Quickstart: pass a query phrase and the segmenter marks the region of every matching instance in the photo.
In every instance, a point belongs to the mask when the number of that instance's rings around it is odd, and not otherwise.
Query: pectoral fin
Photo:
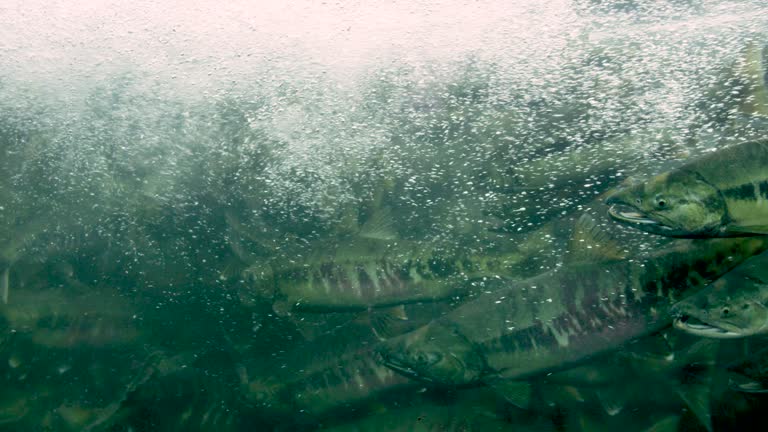
[[[400,330],[399,322],[408,321],[408,317],[406,313],[404,305],[400,305],[394,307],[383,309],[374,309],[369,312],[370,321],[373,332],[382,341],[398,335],[404,332]]]

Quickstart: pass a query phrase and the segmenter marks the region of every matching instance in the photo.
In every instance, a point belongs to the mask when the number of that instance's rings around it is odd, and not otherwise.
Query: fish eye
[[[642,199],[638,198],[636,199],[635,200],[635,204],[637,205],[641,205],[642,203]]]
[[[436,353],[426,352],[427,353],[423,352],[415,354],[414,359],[415,362],[421,365],[428,366],[437,363],[440,359],[440,355]]]
[[[728,307],[724,307],[722,310],[722,315],[728,315],[730,313],[730,309]]]
[[[662,208],[664,208],[666,205],[667,204],[665,200],[663,199],[658,199],[657,202],[657,207]]]

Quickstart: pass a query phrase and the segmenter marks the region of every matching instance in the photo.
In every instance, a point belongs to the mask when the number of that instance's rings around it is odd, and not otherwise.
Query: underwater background
[[[615,431],[717,431],[765,429],[766,392],[733,387],[733,364],[749,359],[758,363],[747,375],[765,384],[764,337],[702,340],[671,328],[672,316],[640,337],[613,340],[578,359],[541,367],[506,384],[448,385],[397,372],[381,360],[381,344],[420,329],[490,292],[570,267],[586,238],[591,272],[608,271],[608,261],[634,262],[662,251],[710,250],[706,243],[655,236],[612,222],[603,201],[611,191],[731,145],[768,138],[768,5],[758,0],[618,0],[317,2],[104,0],[89,2],[3,0],[0,11],[0,431]],[[477,325],[499,325],[491,307]],[[542,309],[521,301],[534,321]],[[620,253],[599,246],[616,243]]]

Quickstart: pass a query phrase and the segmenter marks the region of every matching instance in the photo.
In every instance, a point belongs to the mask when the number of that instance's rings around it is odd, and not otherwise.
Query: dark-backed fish
[[[380,341],[376,334],[356,326],[352,328],[343,327],[334,332],[322,335],[314,340],[297,343],[284,351],[274,353],[269,363],[255,357],[245,362],[249,380],[246,391],[247,397],[256,408],[272,416],[295,416],[299,414],[311,421],[332,412],[360,411],[371,401],[378,402],[394,392],[402,396],[404,391],[415,390],[424,386],[399,374],[377,361],[374,348]],[[428,317],[421,318],[416,316],[414,320],[422,325],[428,322]]]
[[[407,252],[387,254],[378,257],[368,256],[333,256],[303,265],[266,271],[253,278],[256,286],[244,294],[271,299],[277,312],[322,312],[365,311],[375,308],[385,308],[417,302],[446,300],[471,293],[471,282],[494,277],[499,274],[506,275],[512,274],[515,265],[520,259],[519,254],[471,256],[443,256],[437,253],[422,255]]]
[[[604,417],[615,417],[626,413],[675,411],[685,407],[692,411],[704,426],[711,431],[710,398],[710,384],[714,369],[719,340],[703,339],[668,329],[662,332],[638,339],[616,351],[592,359],[588,362],[567,370],[547,374],[533,380],[535,392],[548,405],[555,404],[569,411],[588,409],[596,414],[602,411]],[[649,400],[647,392],[653,392],[654,397]]]
[[[323,359],[318,358],[309,351],[305,351],[306,361],[304,368],[278,368],[251,381],[247,393],[248,400],[259,410],[274,416],[308,416],[312,419],[335,412],[346,412],[357,409],[362,409],[367,402],[378,400],[394,392],[402,396],[405,390],[417,391],[420,384],[403,376],[378,362],[371,346],[354,348]],[[296,418],[292,420],[307,420]]]
[[[94,288],[89,292],[67,292],[62,288],[16,290],[13,303],[0,306],[0,314],[6,321],[9,327],[20,336],[27,337],[35,344],[52,348],[93,347],[91,348],[123,346],[134,342],[139,336],[138,322],[135,318],[136,307],[116,292],[110,292],[102,288]]]
[[[669,310],[674,303],[701,288],[748,258],[767,249],[768,239],[762,237],[680,242],[675,247],[656,252],[645,258],[608,262],[572,263],[552,272],[522,281],[501,282],[508,286],[487,292],[418,330],[383,343],[380,350],[384,364],[407,376],[429,382],[455,386],[495,383],[505,379],[525,379],[546,372],[573,366],[592,356],[617,348],[634,339],[657,331],[670,324]],[[584,220],[582,232],[593,235],[598,229],[591,220]],[[588,240],[580,243],[587,248],[596,242]]]
[[[213,350],[209,352],[185,352],[168,358],[161,352],[153,352],[151,361],[142,368],[137,380],[130,385],[120,399],[97,413],[91,413],[89,423],[76,430],[87,432],[96,432],[120,430],[206,431],[214,430],[222,432],[243,430],[243,423],[248,417],[248,408],[241,399],[240,382],[236,366],[226,352]],[[78,410],[70,408],[68,412],[76,414]]]
[[[717,338],[738,338],[768,333],[768,255],[762,254],[751,258],[698,293],[679,302],[672,309],[671,313],[675,317],[674,324],[676,328],[698,336]]]
[[[613,219],[647,232],[672,237],[692,238],[709,237],[730,237],[768,234],[768,140],[746,142],[710,153],[671,171],[660,174],[647,181],[619,190],[605,201],[612,206],[608,212]]]

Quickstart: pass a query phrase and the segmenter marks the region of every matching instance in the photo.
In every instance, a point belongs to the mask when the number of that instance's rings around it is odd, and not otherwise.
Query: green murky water
[[[0,430],[17,431],[615,431],[745,431],[764,419],[762,336],[723,339],[694,336],[672,327],[671,302],[682,300],[763,248],[761,239],[681,241],[644,233],[611,221],[604,200],[614,190],[722,148],[768,136],[768,8],[759,1],[690,0],[445,2],[229,2],[103,2],[84,5],[12,1],[0,6],[0,338]],[[638,319],[624,308],[638,280],[649,281],[665,300],[643,308]],[[416,338],[436,349],[405,353]],[[430,375],[441,365],[465,375]],[[428,333],[446,323],[455,333]],[[408,355],[413,369],[392,364]],[[514,320],[499,311],[512,304]],[[483,339],[497,329],[501,339]]]

